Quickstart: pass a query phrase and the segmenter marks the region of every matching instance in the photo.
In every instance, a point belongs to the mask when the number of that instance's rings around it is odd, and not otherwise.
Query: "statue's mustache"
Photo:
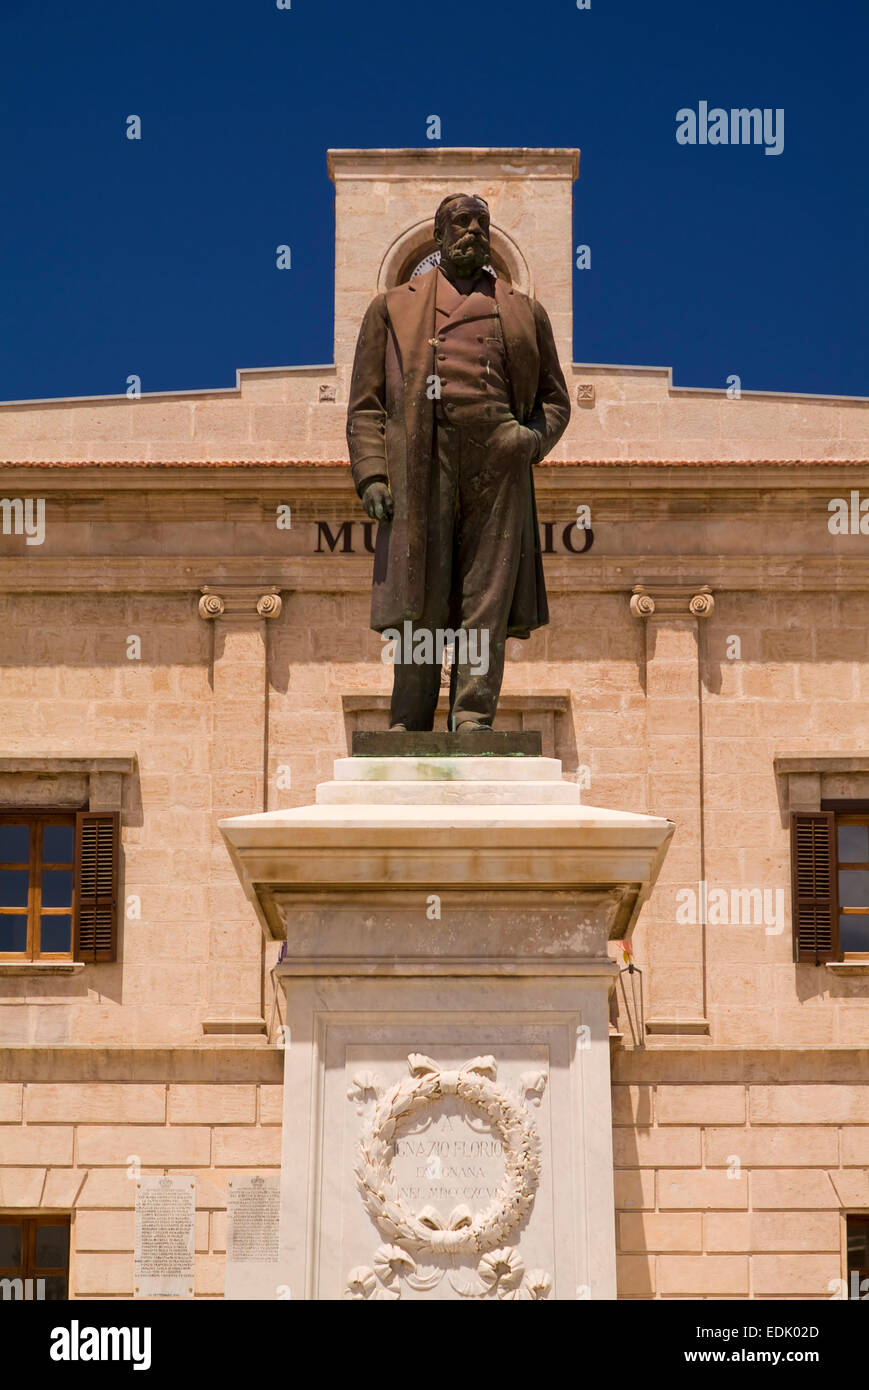
[[[486,248],[488,245],[488,239],[481,234],[467,234],[453,243],[452,252],[460,254],[469,251]]]

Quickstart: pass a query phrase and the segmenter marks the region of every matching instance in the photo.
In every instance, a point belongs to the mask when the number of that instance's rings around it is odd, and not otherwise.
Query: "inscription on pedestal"
[[[455,1046],[448,1046],[439,1059],[423,1053],[408,1053],[403,1074],[392,1080],[368,1069],[353,1073],[346,1097],[361,1118],[355,1156],[357,1192],[369,1219],[369,1235],[359,1232],[371,1251],[368,1262],[348,1268],[343,1296],[358,1299],[439,1298],[547,1298],[552,1290],[552,1276],[539,1257],[551,1258],[553,1231],[543,1215],[529,1237],[537,1196],[548,1162],[544,1154],[538,1113],[547,1089],[547,1064],[519,1067],[514,1058],[506,1066],[489,1053],[459,1060]],[[361,1243],[351,1237],[354,1254]]]
[[[439,1112],[420,1121],[395,1141],[392,1170],[398,1180],[400,1198],[416,1204],[433,1203],[446,1222],[451,1204],[466,1203],[473,1209],[495,1198],[504,1179],[504,1147],[497,1134],[482,1118],[478,1119],[461,1103],[443,1101],[436,1107]]]

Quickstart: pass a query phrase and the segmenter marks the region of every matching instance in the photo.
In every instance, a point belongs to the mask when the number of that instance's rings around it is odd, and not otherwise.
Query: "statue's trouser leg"
[[[518,575],[523,521],[529,507],[530,463],[525,447],[516,448],[516,432],[510,424],[494,428],[487,436],[476,433],[462,437],[458,492],[459,519],[455,582],[461,593],[461,625],[468,633],[467,651],[457,663],[452,715],[454,725],[470,720],[492,725],[504,673],[507,627]]]
[[[449,626],[460,446],[459,432],[453,428],[436,426],[427,518],[425,601],[422,613],[412,624],[413,635],[429,633],[433,648],[436,634]],[[433,661],[425,663],[408,660],[414,652],[401,652],[404,660],[394,666],[393,690],[390,712],[390,724],[401,723],[410,730],[432,730],[441,680],[442,660],[433,650]]]

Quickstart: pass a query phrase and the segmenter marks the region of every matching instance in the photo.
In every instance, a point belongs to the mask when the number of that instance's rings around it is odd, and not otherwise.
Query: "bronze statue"
[[[440,265],[373,299],[359,332],[350,392],[347,433],[353,481],[368,516],[378,521],[370,625],[393,643],[394,679],[390,721],[392,730],[432,730],[438,696],[444,643],[454,647],[450,692],[450,728],[460,734],[491,729],[502,682],[507,637],[525,638],[548,620],[531,466],[551,450],[566,428],[571,408],[548,317],[540,304],[497,279],[490,267],[489,210],[483,198],[461,194],[445,198],[435,214],[434,235],[440,249]]]

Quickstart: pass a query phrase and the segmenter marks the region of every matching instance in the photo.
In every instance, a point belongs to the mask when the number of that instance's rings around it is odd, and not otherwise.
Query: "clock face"
[[[441,252],[436,249],[420,261],[411,273],[410,280],[415,279],[418,275],[423,274],[440,264]]]

